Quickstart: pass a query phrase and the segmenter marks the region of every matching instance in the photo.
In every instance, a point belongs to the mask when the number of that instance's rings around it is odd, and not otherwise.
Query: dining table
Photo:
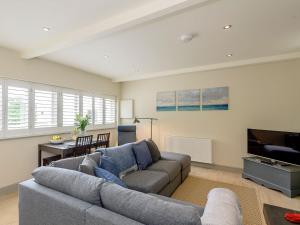
[[[72,140],[65,140],[64,142],[59,144],[49,143],[39,144],[38,147],[38,165],[39,167],[42,166],[42,152],[45,152],[60,156],[61,159],[63,159],[67,156],[73,153],[74,149],[76,146],[76,141]],[[91,144],[91,148],[97,148],[97,146],[101,146],[102,145],[101,141],[100,143],[95,140],[93,140]]]

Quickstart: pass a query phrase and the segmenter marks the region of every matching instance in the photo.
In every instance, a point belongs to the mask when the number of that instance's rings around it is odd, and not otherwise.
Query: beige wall
[[[160,120],[154,125],[154,138],[159,144],[163,149],[166,135],[177,135],[191,137],[201,137],[213,139],[214,158],[214,162],[219,165],[242,168],[242,161],[241,157],[246,155],[246,128],[252,128],[296,131],[300,132],[300,60],[292,60],[280,62],[247,66],[211,71],[145,80],[128,82],[122,83],[121,90],[122,98],[131,98],[135,100],[135,115],[142,117],[156,117]],[[187,112],[156,112],[156,92],[161,91],[213,87],[229,86],[230,90],[230,111]],[[138,125],[138,135],[140,139],[149,135],[149,124],[143,123]],[[132,121],[122,121],[128,123]]]
[[[0,48],[0,77],[4,77],[53,85],[71,88],[94,93],[120,96],[120,84],[112,82],[108,79],[102,77],[48,61],[39,59],[27,60],[23,60],[13,51],[2,48]],[[49,136],[43,136],[37,137],[4,140],[0,140],[0,188],[16,183],[29,178],[32,171],[37,165],[37,145],[40,143],[44,143],[49,141]],[[112,134],[112,142],[115,142],[115,130],[111,130]],[[65,134],[64,137],[69,138],[70,134]]]

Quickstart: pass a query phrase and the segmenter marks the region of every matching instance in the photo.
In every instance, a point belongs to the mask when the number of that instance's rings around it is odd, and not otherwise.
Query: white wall
[[[156,117],[160,119],[154,126],[154,140],[159,143],[163,149],[166,135],[177,135],[191,137],[201,137],[214,139],[214,162],[219,165],[242,168],[242,161],[241,157],[246,155],[246,128],[252,128],[278,130],[300,131],[300,59],[288,61],[255,65],[226,69],[174,76],[145,80],[126,82],[122,83],[121,90],[122,98],[131,98],[135,100],[134,106],[135,116],[146,117]],[[217,87],[220,86],[229,86],[230,90],[230,111],[184,112],[156,112],[156,93],[160,91],[176,90],[211,87]],[[149,135],[149,125],[144,122],[138,125],[138,135],[140,139]],[[130,120],[124,120],[123,123],[130,123]]]
[[[0,77],[4,77],[53,85],[71,88],[89,92],[110,95],[120,96],[120,86],[118,83],[114,83],[110,80],[99,76],[65,66],[40,59],[23,60],[13,51],[4,48],[0,48]],[[37,146],[41,143],[45,143],[49,141],[50,136],[42,136],[36,137],[5,140],[0,140],[0,188],[16,183],[29,178],[33,169],[37,167],[38,153]],[[115,130],[110,130],[112,133],[112,142],[115,142],[116,138]],[[64,134],[64,138],[70,138],[71,134]],[[97,131],[101,133],[105,131]]]

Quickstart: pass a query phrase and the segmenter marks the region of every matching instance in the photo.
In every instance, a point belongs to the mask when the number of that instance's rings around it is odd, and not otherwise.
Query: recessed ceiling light
[[[43,31],[47,32],[51,30],[50,29],[49,27],[43,27]]]
[[[225,25],[223,28],[226,30],[230,29],[232,26],[233,25],[228,24],[230,25]]]
[[[108,55],[104,55],[104,58],[107,59],[110,57]]]
[[[234,56],[232,55],[234,54],[228,54],[225,56],[230,57]]]

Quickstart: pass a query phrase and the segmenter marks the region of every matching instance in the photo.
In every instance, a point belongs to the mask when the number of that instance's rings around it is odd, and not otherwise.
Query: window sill
[[[41,137],[46,136],[57,135],[66,134],[70,134],[70,139],[71,137],[71,130],[67,131],[69,130],[64,129],[64,130],[51,131],[45,132],[35,133],[27,134],[23,134],[8,136],[4,137],[2,133],[0,136],[0,143],[1,141],[18,139],[28,138]],[[87,129],[87,132],[92,132],[98,130],[103,130],[116,129],[116,125],[105,125],[105,126],[93,128]]]

